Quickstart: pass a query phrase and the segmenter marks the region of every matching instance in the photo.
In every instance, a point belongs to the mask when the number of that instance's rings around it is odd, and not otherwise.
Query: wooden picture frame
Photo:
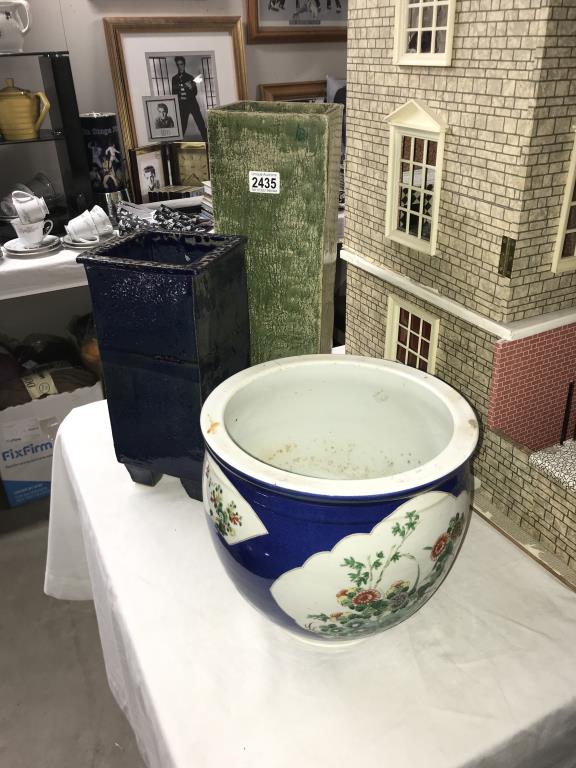
[[[170,181],[166,144],[159,143],[142,147],[130,148],[128,152],[130,171],[134,201],[139,204],[149,202],[148,191],[145,186],[145,181],[151,174],[144,175],[147,167],[154,167],[154,190],[169,185]]]
[[[148,139],[153,142],[164,141],[176,141],[182,139],[182,132],[177,96],[171,95],[169,96],[154,97],[146,96],[142,97],[145,114]]]
[[[247,21],[248,43],[342,42],[347,40],[347,20],[348,0],[247,0]]]
[[[209,166],[206,145],[202,142],[171,142],[168,147],[172,180],[172,184],[185,186],[196,187],[202,186],[203,182],[209,179]]]
[[[206,137],[206,112],[208,108],[247,99],[247,86],[242,21],[240,17],[198,17],[188,16],[170,17],[153,16],[149,17],[106,17],[103,21],[118,111],[118,118],[125,152],[148,143],[142,97],[178,93],[184,140],[194,140],[186,132],[197,130],[199,140]],[[179,90],[175,83],[176,76],[189,78]],[[189,62],[196,64],[198,72],[193,78],[191,66],[185,69]],[[186,98],[193,98],[194,105],[187,105]],[[178,59],[184,61],[183,71]]]
[[[260,84],[259,88],[260,92],[260,99],[263,101],[306,101],[310,102],[326,98],[326,79],[316,81],[310,81],[290,83],[282,83]]]

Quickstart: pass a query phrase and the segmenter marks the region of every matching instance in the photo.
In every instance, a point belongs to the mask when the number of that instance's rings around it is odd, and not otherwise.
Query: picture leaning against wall
[[[307,41],[331,41],[346,40],[348,0],[248,0],[248,42],[268,42],[273,43]]]
[[[170,52],[147,52],[145,56],[151,95],[157,97],[176,96],[177,100],[183,137],[186,141],[200,141],[207,142],[207,109],[220,105],[215,56],[213,51],[189,52]]]

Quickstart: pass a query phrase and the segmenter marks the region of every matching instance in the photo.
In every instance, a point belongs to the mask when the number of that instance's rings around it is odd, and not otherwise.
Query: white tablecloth
[[[11,257],[4,254],[0,259],[0,300],[75,287],[87,284],[84,266],[76,263],[76,258],[81,251],[69,249],[62,249],[51,254],[37,257]],[[5,252],[0,248],[1,254]]]
[[[475,517],[458,560],[438,594],[414,617],[380,636],[343,650],[323,649],[300,642],[258,615],[236,592],[215,555],[200,503],[189,500],[177,480],[165,477],[155,489],[132,484],[125,468],[115,462],[105,402],[75,409],[63,423],[56,442],[45,592],[58,598],[94,598],[110,686],[131,722],[149,768],[349,768],[356,765],[383,768],[575,768],[576,756],[576,596],[482,520]]]

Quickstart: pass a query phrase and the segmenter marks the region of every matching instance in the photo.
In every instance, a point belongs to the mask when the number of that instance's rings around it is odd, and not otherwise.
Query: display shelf
[[[60,141],[64,140],[65,138],[63,131],[56,129],[57,130],[47,129],[40,129],[38,137],[32,139],[6,140],[0,139],[0,147],[6,145],[11,145],[35,143],[41,142]]]
[[[37,60],[43,85],[43,90],[50,103],[50,119],[52,128],[42,128],[37,139],[0,141],[0,146],[14,147],[19,144],[28,145],[35,143],[51,144],[55,149],[66,200],[68,219],[77,215],[93,205],[93,195],[89,177],[89,167],[68,52],[64,51],[31,51],[19,53],[10,52],[0,53],[0,70],[5,74],[11,71],[10,59],[21,57]],[[5,186],[23,180],[16,177],[12,179],[4,179]],[[1,151],[2,163],[6,163],[6,151]],[[13,175],[16,174],[17,158],[14,163]]]
[[[15,258],[4,255],[0,260],[0,301],[10,299],[78,287],[87,285],[84,267],[75,261],[79,251],[64,248],[56,253],[44,256]]]
[[[0,58],[21,57],[33,57],[46,56],[48,57],[65,56],[69,55],[67,51],[40,51],[12,52],[6,51],[8,52],[0,52]]]

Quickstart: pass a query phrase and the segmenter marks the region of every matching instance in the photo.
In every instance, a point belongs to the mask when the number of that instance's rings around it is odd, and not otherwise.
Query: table
[[[0,300],[8,299],[87,285],[84,266],[76,263],[76,258],[81,251],[63,248],[54,253],[36,257],[30,257],[16,258],[5,255],[0,259]]]
[[[75,409],[61,424],[54,451],[53,488],[45,588],[47,594],[64,599],[94,599],[110,687],[134,729],[143,756],[150,768],[266,768],[375,766],[401,768],[574,768],[576,761],[576,596],[485,522],[475,515],[458,561],[437,595],[414,617],[379,636],[345,649],[323,649],[301,642],[268,622],[243,601],[227,578],[213,548],[200,504],[189,499],[177,480],[165,477],[154,489],[133,484],[124,468],[115,461],[105,401]]]

